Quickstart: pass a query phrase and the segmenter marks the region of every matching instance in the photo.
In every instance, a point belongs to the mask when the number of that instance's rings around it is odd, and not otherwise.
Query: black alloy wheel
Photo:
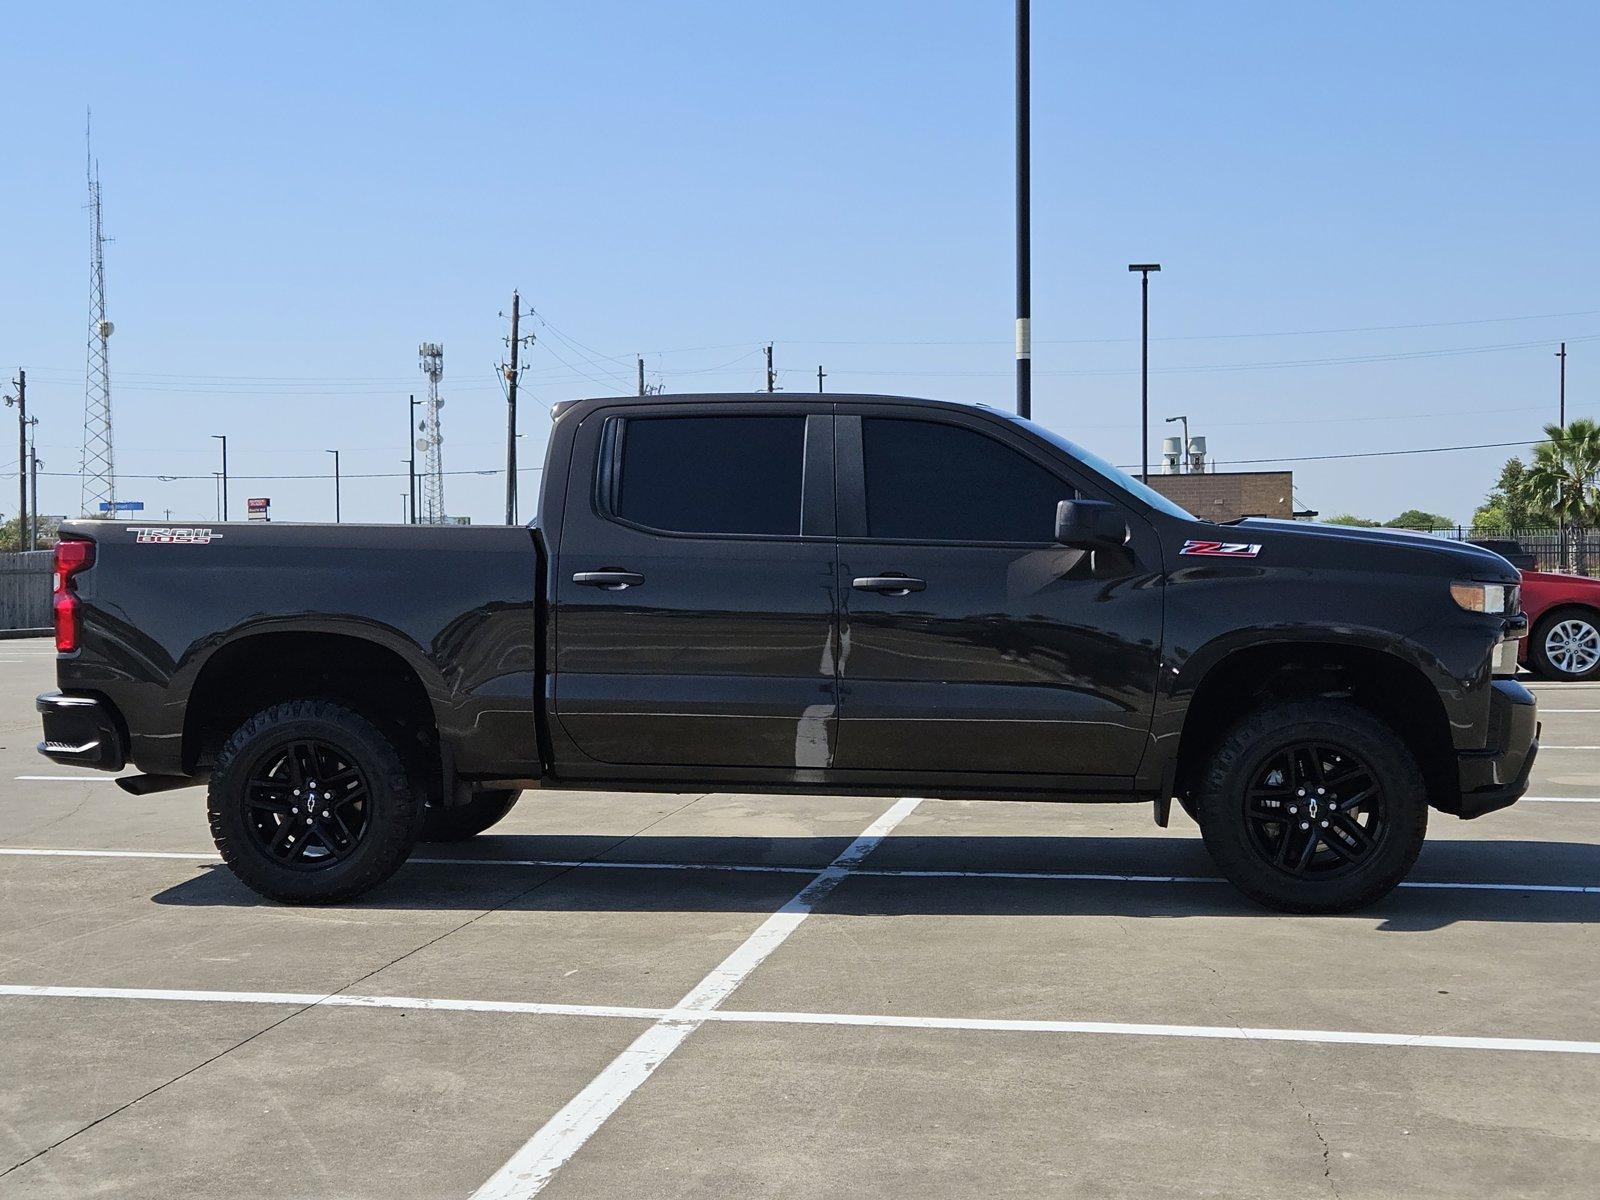
[[[324,870],[352,855],[368,833],[371,797],[363,773],[329,742],[313,739],[296,739],[258,755],[248,774],[246,804],[246,828],[255,847],[269,858],[298,871]]]
[[[1252,781],[1246,793],[1246,815],[1251,843],[1258,853],[1275,868],[1297,878],[1330,879],[1355,872],[1373,853],[1385,832],[1385,795],[1374,772],[1353,749],[1324,742],[1304,741],[1268,753],[1252,773]]]

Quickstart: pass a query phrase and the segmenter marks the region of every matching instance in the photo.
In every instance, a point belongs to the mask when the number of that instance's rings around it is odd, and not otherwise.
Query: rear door
[[[774,402],[753,411],[748,404],[621,406],[588,415],[576,435],[558,553],[554,714],[581,753],[600,764],[823,770],[830,766],[838,720],[836,664],[837,617],[831,410],[824,404]]]
[[[835,767],[841,771],[901,771],[1054,776],[1105,782],[1134,775],[1149,734],[1161,639],[1160,552],[1153,529],[1138,514],[1126,511],[1131,537],[1126,549],[1087,552],[1054,542],[1055,508],[1063,498],[1117,499],[1103,484],[1002,421],[955,411],[840,404],[836,421],[839,503],[843,721]]]

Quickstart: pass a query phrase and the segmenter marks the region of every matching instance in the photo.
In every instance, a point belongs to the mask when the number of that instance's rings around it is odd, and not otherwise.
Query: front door
[[[831,414],[826,405],[775,402],[757,414],[716,405],[626,406],[591,414],[576,435],[557,561],[554,712],[562,730],[596,764],[823,770],[830,764],[837,731],[835,562]]]
[[[1136,512],[1126,513],[1132,536],[1126,550],[1077,551],[1054,542],[1055,505],[1065,498],[1117,499],[1092,474],[1040,446],[1009,422],[983,415],[841,404],[836,420],[839,490],[842,722],[835,767],[841,771],[918,771],[1071,777],[1109,782],[1133,774],[1149,734],[1161,639],[1159,550],[1153,530]]]

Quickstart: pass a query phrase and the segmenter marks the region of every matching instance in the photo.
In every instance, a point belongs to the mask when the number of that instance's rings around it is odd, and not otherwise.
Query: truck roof
[[[891,394],[849,393],[763,392],[706,392],[665,395],[661,394],[590,397],[560,401],[551,406],[552,419],[558,419],[578,407],[586,410],[599,406],[654,406],[680,404],[704,404],[710,402],[748,403],[758,406],[765,403],[827,402],[912,404],[929,407],[967,411],[978,409],[1006,417],[1012,414],[986,405]]]

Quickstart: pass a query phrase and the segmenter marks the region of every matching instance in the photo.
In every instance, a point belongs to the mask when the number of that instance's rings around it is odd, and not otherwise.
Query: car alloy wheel
[[[1570,617],[1553,624],[1544,636],[1544,654],[1550,665],[1564,674],[1581,675],[1593,670],[1600,661],[1600,630],[1588,620],[1577,617]]]

